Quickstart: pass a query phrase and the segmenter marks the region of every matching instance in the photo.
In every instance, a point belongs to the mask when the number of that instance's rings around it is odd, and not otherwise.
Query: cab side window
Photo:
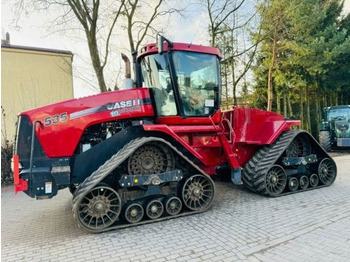
[[[177,111],[169,72],[163,55],[158,54],[154,54],[146,57],[141,61],[142,73],[143,77],[145,86],[152,88],[155,99],[156,105],[157,114],[160,116],[170,116],[177,115]]]

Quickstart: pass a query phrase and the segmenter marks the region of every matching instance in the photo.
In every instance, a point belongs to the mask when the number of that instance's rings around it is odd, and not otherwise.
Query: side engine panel
[[[21,116],[28,116],[32,124],[38,120],[40,124],[36,124],[36,134],[48,158],[67,156],[73,155],[84,132],[88,127],[98,123],[109,122],[120,119],[129,119],[141,117],[150,117],[154,115],[153,108],[148,88],[146,88],[108,92],[88,97],[78,99],[74,99],[28,111],[21,113]]]

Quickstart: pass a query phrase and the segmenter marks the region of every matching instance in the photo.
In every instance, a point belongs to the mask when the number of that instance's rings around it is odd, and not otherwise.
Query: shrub
[[[1,149],[1,185],[8,185],[13,183],[13,173],[11,169],[11,159],[13,155],[13,145],[7,140],[5,140],[3,144],[2,142]]]

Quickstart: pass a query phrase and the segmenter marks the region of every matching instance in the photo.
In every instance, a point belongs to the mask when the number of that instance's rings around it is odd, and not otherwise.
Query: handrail
[[[42,123],[38,120],[35,120],[33,123],[31,142],[31,150],[30,155],[29,172],[30,176],[32,176],[33,161],[34,149],[35,144],[34,141],[35,137],[35,133],[36,125],[39,123],[41,127]]]

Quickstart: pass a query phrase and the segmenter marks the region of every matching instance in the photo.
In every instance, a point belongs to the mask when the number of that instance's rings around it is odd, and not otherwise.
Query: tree
[[[349,34],[350,28],[342,27],[343,21],[342,11],[343,5],[341,1],[337,0],[330,0],[326,1],[320,0],[314,0],[300,3],[300,8],[296,9],[294,13],[291,14],[290,19],[293,26],[291,33],[295,36],[290,43],[290,48],[293,53],[293,57],[288,61],[303,69],[302,79],[305,83],[306,111],[306,122],[304,126],[308,130],[312,131],[312,121],[310,105],[310,98],[314,92],[315,107],[320,111],[320,96],[316,95],[326,92],[331,92],[337,94],[340,87],[345,86],[349,87],[349,83],[344,83],[344,79],[333,77],[341,72],[348,80],[350,68],[349,62],[343,61],[344,57],[349,57],[350,51],[349,47],[350,41]],[[343,67],[340,67],[340,62]]]
[[[137,51],[150,30],[154,33],[162,30],[156,30],[154,24],[159,17],[176,12],[181,10],[164,5],[166,0],[145,1],[141,0],[116,0],[118,1],[82,0],[17,0],[17,11],[19,17],[25,13],[34,13],[31,11],[46,10],[56,10],[57,16],[54,21],[55,25],[59,25],[63,30],[77,28],[82,29],[88,47],[90,60],[99,85],[99,89],[102,93],[108,90],[106,82],[106,68],[110,59],[111,43],[118,41],[117,37],[123,38],[123,34],[126,32],[130,50],[132,52]],[[77,30],[72,30],[71,33]],[[117,82],[114,79],[113,83]]]
[[[209,22],[208,28],[209,26],[210,45],[215,46],[221,49],[223,57],[221,64],[222,64],[223,72],[224,94],[228,104],[229,96],[229,83],[232,87],[232,92],[233,104],[237,104],[237,88],[240,82],[244,77],[250,68],[255,54],[258,38],[251,42],[247,38],[247,33],[254,21],[256,13],[250,14],[249,15],[243,14],[241,10],[248,1],[249,0],[241,0],[237,1],[229,0],[207,0],[204,4],[208,14]]]
[[[130,50],[132,53],[138,50],[140,46],[143,42],[149,31],[153,31],[153,34],[160,30],[154,28],[153,24],[159,18],[172,13],[181,11],[180,9],[169,7],[163,8],[166,3],[166,0],[147,1],[137,0],[125,0],[123,4],[122,14],[126,17],[127,22],[125,27],[127,32]]]
[[[17,8],[18,20],[24,13],[28,14],[37,12],[41,10],[55,10],[56,17],[52,23],[50,30],[54,31],[55,26],[64,30],[71,29],[70,33],[74,32],[73,28],[81,28],[85,36],[89,52],[90,59],[97,79],[100,91],[103,92],[107,91],[107,86],[105,76],[105,69],[107,65],[110,54],[110,44],[113,33],[118,20],[120,17],[122,8],[125,0],[109,1],[91,0],[93,1],[81,0],[18,0],[16,3]]]
[[[99,0],[88,1],[80,0],[66,0],[75,16],[84,29],[90,53],[90,56],[95,73],[98,80],[99,86],[101,92],[106,92],[107,88],[104,75],[104,69],[106,65],[108,60],[109,48],[109,43],[111,38],[112,32],[121,13],[121,10],[124,4],[125,0],[121,0],[119,7],[113,16],[113,20],[111,25],[108,31],[107,36],[104,47],[105,51],[104,57],[99,49],[97,36],[98,28],[99,13],[101,5]]]
[[[265,82],[269,95],[268,109],[273,110],[272,102],[276,103],[275,111],[281,112],[281,99],[282,95],[284,112],[291,111],[293,102],[298,110],[300,119],[303,120],[303,129],[312,130],[312,123],[320,109],[320,100],[324,93],[336,92],[349,89],[349,78],[350,66],[348,61],[350,49],[349,44],[349,20],[349,16],[345,17],[341,15],[343,6],[340,0],[311,0],[307,1],[293,0],[284,1],[277,0],[264,2],[269,11],[262,15],[263,31],[264,39],[259,49],[257,64],[254,71],[257,79],[257,84]],[[300,100],[291,102],[290,95]],[[316,110],[311,110],[311,103],[315,103]],[[270,97],[277,93],[277,100]],[[256,88],[261,86],[256,84]]]

